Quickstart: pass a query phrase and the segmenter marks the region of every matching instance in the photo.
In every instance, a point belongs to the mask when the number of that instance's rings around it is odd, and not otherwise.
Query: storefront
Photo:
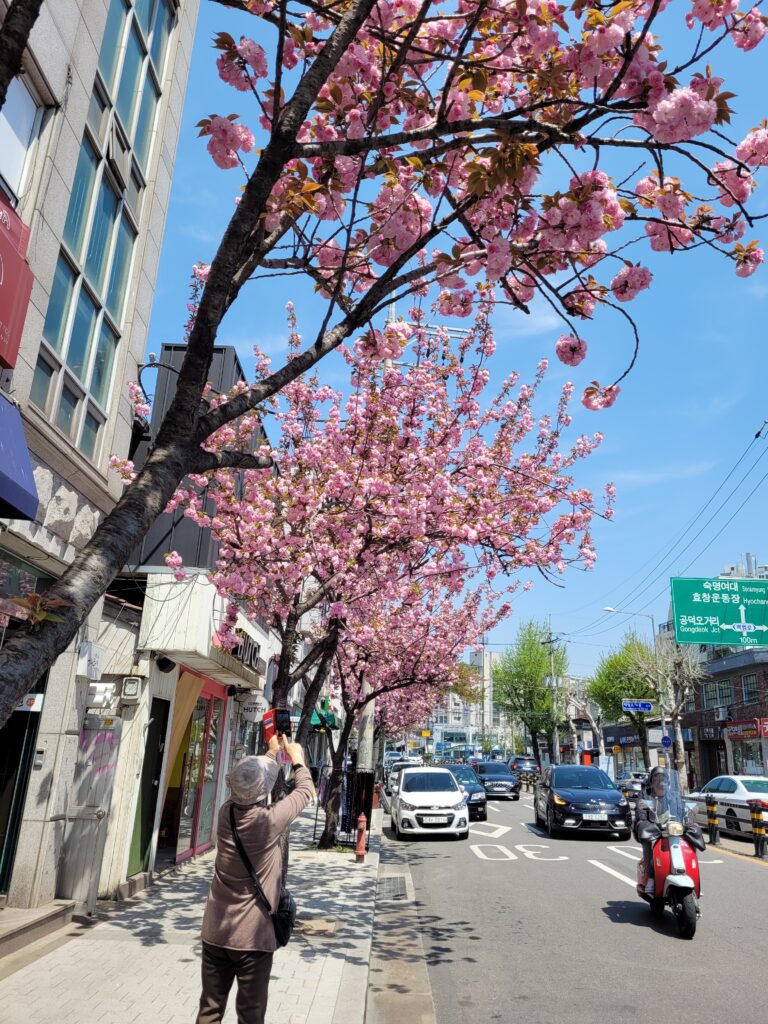
[[[213,841],[216,800],[220,777],[224,742],[227,702],[227,688],[211,679],[188,671],[182,665],[178,685],[168,753],[169,772],[160,824],[157,859],[177,863],[208,849]]]
[[[720,726],[699,726],[699,758],[701,773],[698,781],[701,786],[714,777],[728,773],[728,763],[726,747]]]
[[[45,675],[22,700],[0,732],[0,894],[7,893],[13,868],[25,800],[31,772],[34,766],[36,743],[45,691]],[[44,588],[45,581],[50,579],[33,566],[5,552],[0,551],[0,646],[13,635],[15,629],[25,620],[24,607],[11,598],[24,599]]]
[[[729,748],[729,762],[733,767],[733,773],[740,775],[766,775],[765,745],[768,738],[768,719],[757,719],[730,722],[724,729],[726,742]]]

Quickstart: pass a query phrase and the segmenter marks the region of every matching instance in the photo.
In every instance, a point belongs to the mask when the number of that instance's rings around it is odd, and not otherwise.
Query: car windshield
[[[479,764],[476,769],[480,774],[487,775],[491,775],[495,774],[502,775],[507,775],[511,772],[508,767],[502,763],[490,762],[492,763]]]
[[[458,790],[457,783],[449,771],[441,772],[420,773],[406,774],[403,780],[402,791],[408,793],[417,793],[454,791]]]
[[[474,771],[468,766],[458,766],[455,768],[451,768],[450,771],[459,782],[464,783],[477,783],[478,781]]]
[[[557,787],[568,789],[598,790],[603,789],[615,789],[614,784],[605,772],[596,768],[591,768],[583,770],[578,770],[571,768],[558,768],[553,770],[552,777],[552,784]]]
[[[768,793],[768,779],[742,779],[742,784],[747,791],[751,793]]]

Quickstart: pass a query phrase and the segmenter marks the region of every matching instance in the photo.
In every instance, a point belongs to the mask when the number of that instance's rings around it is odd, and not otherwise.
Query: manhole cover
[[[378,899],[397,899],[406,897],[407,893],[405,880],[405,876],[386,876],[379,879],[378,890]]]

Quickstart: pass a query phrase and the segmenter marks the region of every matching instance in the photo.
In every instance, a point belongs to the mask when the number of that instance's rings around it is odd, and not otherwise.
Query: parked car
[[[761,776],[731,775],[723,775],[710,780],[696,792],[689,795],[688,800],[696,802],[695,818],[698,824],[707,828],[706,798],[708,794],[716,795],[718,819],[721,828],[732,833],[752,834],[751,816],[747,801],[752,800],[762,800],[764,804],[763,818],[768,824],[768,778]]]
[[[643,788],[648,777],[648,773],[644,771],[634,770],[626,770],[620,774],[617,780],[618,787],[627,799],[632,800],[640,798],[643,794]]]
[[[554,765],[546,768],[534,786],[534,818],[537,826],[545,827],[550,838],[566,831],[592,831],[597,830],[615,832],[624,838],[629,838],[631,831],[631,811],[629,802],[604,771],[594,766],[568,765]]]
[[[391,792],[393,783],[400,771],[404,768],[414,767],[409,760],[399,760],[391,762],[388,766],[385,766],[385,777],[384,784],[385,792],[389,794]]]
[[[517,755],[509,759],[508,766],[512,772],[517,773],[540,774],[541,769],[536,760],[532,757],[524,755]]]
[[[391,810],[392,827],[397,839],[403,839],[408,835],[451,834],[461,839],[469,838],[469,814],[466,794],[462,791],[452,772],[448,768],[407,766],[399,770],[392,789]]]
[[[470,817],[470,820],[478,820],[483,821],[487,820],[487,800],[486,791],[472,767],[464,764],[451,764],[446,766],[453,775],[466,795]]]
[[[474,770],[484,788],[488,797],[503,797],[515,800],[519,800],[520,781],[517,775],[511,771],[504,762],[484,761],[474,765]]]

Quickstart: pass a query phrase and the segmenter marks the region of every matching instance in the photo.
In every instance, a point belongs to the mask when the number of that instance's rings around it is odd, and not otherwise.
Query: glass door
[[[177,862],[212,846],[225,716],[226,699],[224,687],[206,680],[192,714],[188,743],[182,771],[181,800],[176,856]]]
[[[182,770],[181,803],[177,843],[177,859],[193,853],[195,828],[197,818],[201,768],[203,758],[209,706],[208,698],[200,696],[193,711],[189,739]]]
[[[213,698],[209,703],[209,716],[206,749],[202,767],[202,783],[200,793],[200,809],[195,846],[196,853],[212,844],[212,838],[222,733],[224,701],[219,698]]]

